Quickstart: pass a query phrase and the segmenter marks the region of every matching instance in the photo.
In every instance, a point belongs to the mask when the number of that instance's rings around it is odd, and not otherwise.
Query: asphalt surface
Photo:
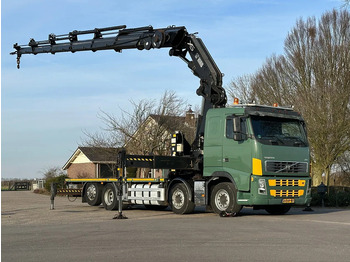
[[[80,201],[70,202],[65,197],[57,197],[55,201],[55,210],[50,210],[50,201],[49,196],[35,194],[31,192],[1,192],[2,225],[1,230],[1,261],[147,261],[310,261],[350,261],[350,209],[330,209],[314,208],[314,212],[304,212],[302,208],[292,208],[288,215],[278,216],[269,215],[264,211],[254,211],[250,208],[244,208],[239,216],[222,218],[212,213],[207,213],[200,209],[189,215],[175,215],[170,210],[160,211],[145,210],[140,206],[123,212],[130,219],[122,220],[112,220],[117,211],[107,211],[101,207],[92,207]]]

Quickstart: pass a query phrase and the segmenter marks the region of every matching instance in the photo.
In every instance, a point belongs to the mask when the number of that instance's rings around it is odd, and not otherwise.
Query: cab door
[[[241,140],[237,141],[235,140],[234,129],[234,116],[226,117],[225,128],[225,136],[223,140],[223,167],[224,171],[228,172],[234,179],[236,183],[238,190],[245,191],[249,191],[250,187],[251,164],[252,160],[251,155],[251,149],[253,142],[251,138],[248,138],[247,129],[247,118],[239,117],[241,133]]]

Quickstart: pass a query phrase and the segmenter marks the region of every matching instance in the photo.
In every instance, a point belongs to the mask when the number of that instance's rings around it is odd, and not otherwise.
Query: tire
[[[173,212],[177,214],[185,214],[192,213],[194,209],[195,205],[190,199],[189,193],[186,187],[183,183],[178,183],[171,188],[170,193],[170,205],[172,209]]]
[[[114,210],[118,209],[117,193],[115,188],[113,184],[107,183],[104,187],[102,195],[102,201],[103,205],[106,210]]]
[[[287,213],[291,208],[291,206],[283,205],[274,205],[270,206],[267,206],[265,209],[269,214],[274,215],[282,215]]]
[[[234,213],[239,213],[242,207],[242,206],[237,204],[236,200],[237,190],[233,184],[228,182],[223,182],[216,185],[215,185],[211,193],[211,197],[210,201],[211,207],[214,213],[219,214],[223,212]]]
[[[102,185],[97,183],[88,183],[86,187],[85,194],[86,199],[88,204],[92,206],[97,206],[101,204],[102,200]]]

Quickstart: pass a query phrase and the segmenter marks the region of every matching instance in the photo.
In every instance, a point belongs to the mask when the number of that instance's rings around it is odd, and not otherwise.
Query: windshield
[[[251,120],[253,131],[255,136],[258,141],[264,144],[286,146],[295,146],[304,147],[308,146],[306,135],[303,122],[298,120],[273,117],[267,117],[251,116]]]

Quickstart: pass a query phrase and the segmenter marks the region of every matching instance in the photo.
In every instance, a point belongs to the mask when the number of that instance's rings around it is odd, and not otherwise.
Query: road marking
[[[310,222],[323,223],[330,224],[334,224],[349,225],[350,227],[350,223],[344,222],[327,221],[317,220],[303,220],[302,221]]]

